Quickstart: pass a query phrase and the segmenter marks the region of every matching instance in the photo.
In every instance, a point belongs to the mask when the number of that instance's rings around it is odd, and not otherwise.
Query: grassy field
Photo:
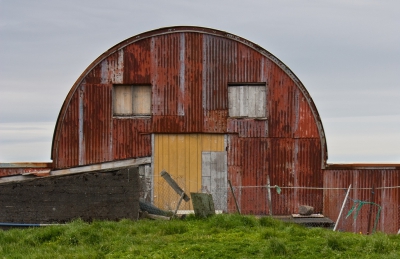
[[[138,221],[123,220],[119,222],[97,221],[88,224],[79,220],[65,225],[24,229],[13,229],[5,231],[0,230],[0,258],[400,258],[400,235],[387,235],[380,233],[368,236],[350,233],[340,233],[318,228],[307,229],[299,226],[280,222],[267,217],[259,219],[250,216],[228,215],[217,215],[207,219],[198,219],[194,217],[188,217],[183,220],[161,221],[142,220]]]

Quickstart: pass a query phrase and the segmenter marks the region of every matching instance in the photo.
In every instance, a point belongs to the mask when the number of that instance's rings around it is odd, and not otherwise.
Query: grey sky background
[[[157,28],[176,25],[189,25],[209,27],[229,32],[245,38],[261,46],[279,58],[298,76],[310,93],[321,116],[327,138],[329,163],[373,162],[386,163],[400,163],[400,1],[396,0],[282,0],[278,1],[262,0],[185,1],[181,0],[158,1],[152,0],[140,1],[70,0],[66,1],[50,0],[0,0],[0,162],[39,161],[50,161],[50,150],[54,127],[61,106],[69,90],[86,67],[106,50],[123,40],[140,33]]]

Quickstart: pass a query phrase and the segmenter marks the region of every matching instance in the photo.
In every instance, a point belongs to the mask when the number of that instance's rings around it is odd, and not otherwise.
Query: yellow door
[[[175,210],[180,197],[165,181],[160,175],[161,170],[167,171],[171,176],[185,192],[186,194],[190,195],[190,192],[202,192],[202,152],[219,151],[225,151],[225,135],[221,134],[154,134],[153,166],[154,170],[153,181],[153,200],[155,205],[164,210]],[[182,201],[179,210],[192,210],[192,206],[191,201],[187,202]]]

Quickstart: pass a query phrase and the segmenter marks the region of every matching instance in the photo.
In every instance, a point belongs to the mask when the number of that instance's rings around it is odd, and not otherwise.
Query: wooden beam
[[[90,165],[84,166],[65,169],[51,171],[50,174],[51,176],[62,175],[75,174],[79,173],[97,171],[101,171],[114,170],[127,167],[136,166],[144,164],[150,164],[151,162],[151,157],[145,157],[141,158],[131,159],[126,160],[122,160]]]

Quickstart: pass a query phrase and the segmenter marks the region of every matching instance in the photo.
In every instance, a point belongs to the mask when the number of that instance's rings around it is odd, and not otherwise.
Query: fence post
[[[231,184],[231,182],[232,181],[228,180],[228,183],[230,187],[230,189],[234,199],[237,211],[239,214],[239,215],[241,214],[237,201],[236,197],[234,193],[233,188]]]
[[[270,178],[268,174],[267,176],[267,187],[268,199],[269,211],[269,215],[272,216],[272,202],[270,186]]]
[[[333,231],[336,231],[336,229],[338,225],[338,223],[340,219],[345,205],[347,201],[347,199],[351,189],[351,184],[350,184],[344,200],[342,206],[338,217],[335,224]]]
[[[370,233],[371,226],[372,214],[372,210],[374,199],[375,189],[373,184],[371,194],[371,196],[370,202],[372,202],[368,205],[370,205],[369,210],[368,216],[368,220],[367,235],[371,234]]]

